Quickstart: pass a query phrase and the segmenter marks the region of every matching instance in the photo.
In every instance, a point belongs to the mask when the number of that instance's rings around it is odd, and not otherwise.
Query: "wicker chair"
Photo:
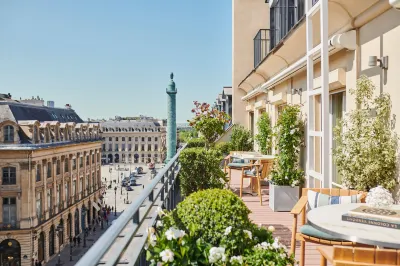
[[[269,174],[272,168],[273,162],[270,160],[261,160],[257,162],[257,163],[242,167],[242,171],[240,189],[240,197],[242,197],[243,185],[243,183],[244,179],[249,178],[251,179],[251,186],[252,192],[256,190],[259,196],[260,200],[260,204],[262,205],[261,181],[262,180],[266,178]],[[250,170],[254,167],[254,171]]]
[[[382,266],[395,265],[400,265],[400,250],[390,249],[361,248],[357,247],[355,248],[351,247],[335,246],[332,247],[324,246],[317,247],[317,248],[321,255],[320,266],[326,266],[328,261],[335,266],[372,265]]]
[[[298,232],[298,217],[301,213],[300,227],[306,224],[306,216],[308,199],[307,195],[309,190],[332,196],[347,196],[361,194],[361,202],[365,202],[366,193],[362,191],[352,190],[333,188],[332,189],[326,188],[302,188],[302,196],[293,208],[291,212],[294,216],[292,230],[291,249],[291,253],[295,255],[296,244],[296,240],[301,241],[300,258],[300,266],[304,266],[305,258],[305,243],[308,242],[321,244],[326,245],[356,246],[356,243],[347,241],[329,240],[315,237]]]

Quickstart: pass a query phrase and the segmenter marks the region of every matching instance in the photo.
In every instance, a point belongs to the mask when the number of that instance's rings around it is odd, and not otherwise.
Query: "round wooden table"
[[[345,240],[375,246],[390,248],[400,249],[400,229],[394,229],[352,222],[342,221],[342,215],[345,214],[349,211],[361,206],[366,206],[366,204],[351,203],[349,204],[339,204],[323,206],[310,210],[307,214],[308,223],[318,229],[335,237]],[[400,205],[393,205],[391,209],[396,210],[400,210]]]

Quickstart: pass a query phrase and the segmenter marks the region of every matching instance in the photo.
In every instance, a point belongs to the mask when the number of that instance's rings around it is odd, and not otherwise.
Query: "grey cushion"
[[[321,231],[314,227],[308,224],[306,224],[300,227],[300,231],[302,234],[318,238],[333,241],[343,241],[342,239],[338,238],[326,233]]]
[[[248,166],[248,163],[229,163],[228,166],[230,168],[241,168],[245,166]]]
[[[245,163],[245,160],[244,159],[240,159],[234,158],[233,160],[232,158],[232,163]]]

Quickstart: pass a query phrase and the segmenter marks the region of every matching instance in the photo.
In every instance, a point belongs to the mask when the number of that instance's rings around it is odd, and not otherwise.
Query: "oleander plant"
[[[155,227],[149,228],[146,247],[147,251],[147,260],[153,265],[172,265],[176,266],[189,265],[219,265],[223,266],[250,265],[276,265],[280,266],[297,265],[293,256],[289,256],[286,247],[279,242],[279,238],[273,238],[274,227],[270,226],[268,230],[254,225],[248,217],[249,211],[240,198],[228,190],[220,189],[210,189],[191,194],[172,211],[168,212],[159,208],[157,212],[159,218]],[[202,197],[206,198],[204,203],[200,201]],[[237,218],[229,220],[228,216],[232,218],[240,216]],[[224,204],[232,203],[233,207]],[[194,204],[193,208],[189,208],[190,204]],[[198,218],[193,219],[197,214]],[[224,196],[228,198],[223,200]]]

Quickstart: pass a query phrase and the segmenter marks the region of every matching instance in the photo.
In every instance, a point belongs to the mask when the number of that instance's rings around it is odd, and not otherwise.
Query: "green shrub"
[[[195,138],[188,140],[186,148],[190,148],[205,147],[206,143],[204,139],[202,138]]]
[[[251,151],[253,148],[253,139],[250,131],[245,129],[244,127],[239,125],[235,125],[232,130],[232,133],[230,142],[230,146],[232,151]]]
[[[272,143],[273,130],[271,124],[271,120],[268,113],[264,112],[261,116],[257,123],[258,131],[259,132],[255,137],[256,140],[258,144],[262,154],[269,154],[271,153]]]
[[[179,158],[181,165],[181,169],[179,173],[181,192],[183,196],[187,196],[194,192],[201,190],[212,188],[223,188],[226,182],[226,178],[225,174],[220,167],[220,163],[223,159],[221,153],[218,151],[213,149],[207,150],[204,148],[186,148],[180,154]]]
[[[231,152],[231,147],[230,142],[220,142],[222,143],[218,143],[215,145],[215,149],[221,152],[221,154],[225,155],[229,154],[230,150]]]
[[[224,235],[226,228],[230,226],[236,230],[239,229],[249,229],[252,224],[248,217],[250,211],[241,199],[231,191],[223,189],[210,189],[208,190],[200,191],[192,194],[177,206],[177,211],[178,217],[184,226],[189,229],[191,234],[196,238],[200,238],[213,245],[219,244]]]

